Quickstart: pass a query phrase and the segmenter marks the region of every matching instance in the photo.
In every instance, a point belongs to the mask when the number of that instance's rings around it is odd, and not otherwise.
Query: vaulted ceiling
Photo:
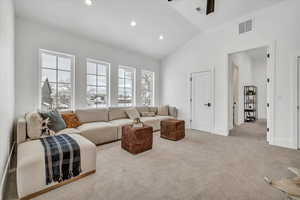
[[[33,20],[44,24],[48,24],[54,27],[58,27],[65,30],[103,43],[112,45],[117,47],[134,51],[159,59],[163,58],[185,43],[203,30],[224,23],[224,22],[243,15],[254,10],[268,6],[283,0],[216,0],[216,9],[214,14],[207,16],[196,12],[195,8],[201,0],[175,0],[171,3],[166,0],[94,0],[94,4],[90,6],[85,5],[84,0],[15,0],[17,16]],[[136,23],[135,27],[129,26],[133,19]],[[159,40],[160,35],[164,36],[164,40]]]

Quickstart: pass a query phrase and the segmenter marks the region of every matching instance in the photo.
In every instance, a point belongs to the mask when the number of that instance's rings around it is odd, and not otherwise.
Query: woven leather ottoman
[[[179,140],[183,139],[185,136],[185,121],[181,120],[169,119],[167,120],[162,120],[161,123],[161,138],[163,138],[176,141]]]
[[[136,154],[152,149],[153,139],[153,128],[149,126],[144,125],[144,127],[138,128],[134,128],[130,125],[126,126],[122,126],[122,137],[121,144],[122,148],[129,152],[133,154]]]

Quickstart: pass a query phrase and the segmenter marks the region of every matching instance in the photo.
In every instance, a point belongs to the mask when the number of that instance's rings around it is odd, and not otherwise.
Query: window
[[[150,106],[154,105],[154,72],[142,70],[141,73],[141,100],[143,105]]]
[[[135,102],[134,103],[135,94],[134,96],[135,78],[135,69],[130,67],[121,66],[119,67],[118,78],[118,105],[121,106],[127,107],[128,106],[133,106]]]
[[[74,56],[45,50],[40,50],[40,68],[41,72],[40,85],[40,100],[41,110],[45,110],[56,109],[61,110],[72,109],[74,104],[73,99],[74,94],[73,93],[74,62]]]
[[[109,105],[109,72],[110,64],[108,63],[89,59],[87,61],[87,102],[89,107],[104,107]]]

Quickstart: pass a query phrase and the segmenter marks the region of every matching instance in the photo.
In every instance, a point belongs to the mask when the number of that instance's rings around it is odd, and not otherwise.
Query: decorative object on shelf
[[[140,118],[135,118],[133,121],[133,128],[140,128],[144,126],[143,122],[140,121]]]
[[[244,86],[244,122],[252,122],[256,121],[257,117],[257,111],[256,113],[257,103],[257,87],[255,86]]]

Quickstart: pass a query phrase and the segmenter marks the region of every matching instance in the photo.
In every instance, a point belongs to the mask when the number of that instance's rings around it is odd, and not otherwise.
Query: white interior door
[[[213,119],[212,90],[212,72],[210,71],[203,71],[205,72],[193,73],[192,76],[192,84],[191,93],[192,91],[191,100],[191,116],[192,114],[191,128],[193,129],[210,132],[212,131]]]

